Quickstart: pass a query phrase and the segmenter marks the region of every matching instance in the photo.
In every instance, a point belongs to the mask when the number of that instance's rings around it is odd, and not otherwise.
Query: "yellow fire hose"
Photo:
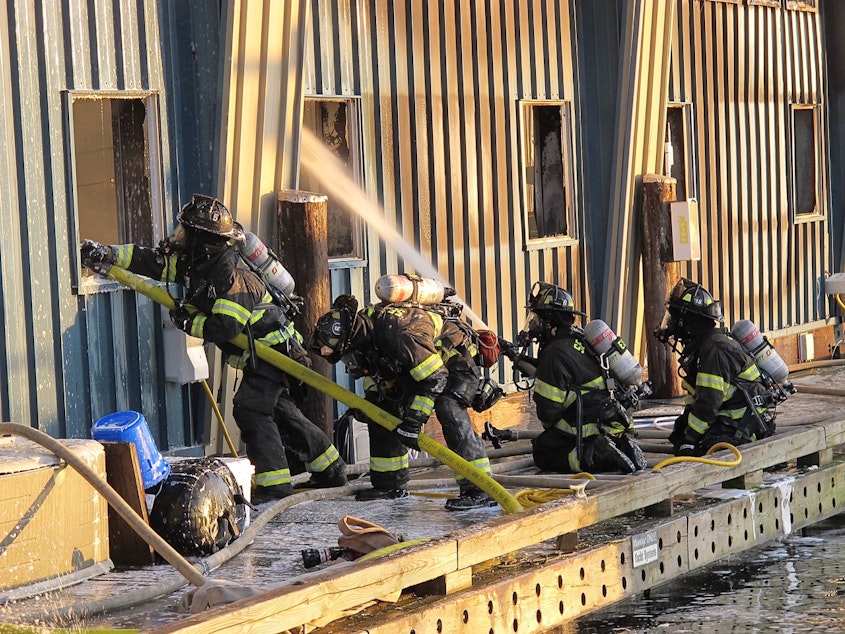
[[[299,380],[352,408],[360,410],[376,423],[389,430],[393,430],[400,424],[401,420],[331,380],[263,344],[259,341],[254,341],[254,348],[259,358]],[[418,444],[421,449],[467,479],[493,498],[507,514],[523,510],[522,505],[501,485],[458,455],[425,434],[420,434]],[[176,307],[173,299],[163,288],[140,276],[112,265],[106,274],[110,278],[170,309]],[[239,334],[229,342],[245,350],[249,350],[249,343],[245,334]]]
[[[687,462],[697,462],[701,463],[727,467],[738,466],[742,460],[741,452],[733,445],[725,442],[720,442],[715,444],[707,451],[705,455],[710,455],[721,449],[729,449],[736,457],[732,460],[719,460],[710,458],[690,456],[677,456],[666,459],[651,467],[653,472],[658,471],[664,467],[673,464]]]
[[[238,453],[226,426],[222,415],[215,399],[206,379],[203,379],[201,382],[217,419],[228,446],[233,456],[237,459]]]

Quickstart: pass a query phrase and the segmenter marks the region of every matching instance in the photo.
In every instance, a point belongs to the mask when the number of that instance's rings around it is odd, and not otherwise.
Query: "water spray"
[[[410,264],[416,269],[417,274],[435,279],[445,286],[455,287],[440,275],[439,271],[426,260],[387,220],[383,210],[378,204],[371,200],[349,174],[348,170],[326,146],[309,130],[303,128],[301,160],[301,165],[313,177],[319,180],[322,187],[331,198],[347,210],[356,214],[364,221],[384,240],[389,244]],[[468,318],[474,323],[476,328],[487,329],[485,322],[466,303],[460,296],[456,294],[455,299],[461,303]]]

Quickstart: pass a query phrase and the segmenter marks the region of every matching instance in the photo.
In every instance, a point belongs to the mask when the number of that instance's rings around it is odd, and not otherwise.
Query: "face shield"
[[[183,224],[178,223],[171,234],[159,243],[159,247],[166,255],[174,252],[184,252],[187,250],[189,239],[189,235]]]
[[[678,316],[667,310],[666,310],[662,321],[658,329],[654,333],[655,337],[662,343],[668,343],[670,338],[674,339],[678,339],[680,323]]]
[[[543,326],[542,321],[538,315],[530,310],[527,315],[523,326],[517,337],[517,345],[520,347],[526,347],[535,341],[537,341],[541,338],[543,331]]]

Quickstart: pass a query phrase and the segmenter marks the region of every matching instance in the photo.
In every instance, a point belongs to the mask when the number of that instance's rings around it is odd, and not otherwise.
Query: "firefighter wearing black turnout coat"
[[[302,338],[282,308],[275,304],[262,278],[244,263],[236,246],[244,237],[244,232],[225,206],[215,198],[195,194],[178,215],[179,224],[173,234],[155,249],[132,244],[108,246],[87,240],[81,246],[82,264],[95,269],[100,264],[110,264],[163,282],[181,284],[186,288],[186,297],[169,313],[175,325],[188,334],[216,345],[227,355],[226,362],[244,373],[233,399],[233,414],[247,448],[247,454],[255,469],[253,498],[258,503],[292,494],[291,474],[285,453],[285,446],[304,463],[311,476],[309,487],[341,486],[346,484],[345,465],[334,445],[318,427],[304,416],[296,402],[304,388],[280,370],[228,342],[243,331],[253,341],[259,341],[301,363],[310,364],[301,342]]]
[[[490,468],[483,442],[473,429],[466,409],[471,405],[479,385],[479,374],[472,369],[472,352],[467,347],[467,334],[455,321],[422,306],[385,303],[367,306],[359,311],[357,299],[350,295],[342,295],[335,300],[331,310],[318,319],[311,344],[312,349],[333,364],[341,360],[352,378],[364,378],[365,398],[401,420],[401,424],[392,432],[373,422],[360,412],[355,415],[368,424],[370,439],[370,475],[373,488],[357,493],[358,501],[407,497],[408,467],[408,448],[419,449],[417,442],[423,426],[434,411],[440,421],[447,446],[482,471],[489,474]],[[457,476],[461,496],[446,501],[447,510],[461,510],[496,505],[496,501],[461,476]]]
[[[699,284],[682,277],[669,294],[664,322],[654,335],[662,342],[672,341],[674,346],[680,344],[679,373],[687,395],[684,412],[676,420],[670,439],[677,455],[702,456],[716,443],[725,442],[737,446],[772,435],[775,427],[772,411],[775,402],[750,354],[722,326],[724,319],[720,302]]]
[[[633,434],[633,425],[624,408],[617,402],[608,388],[607,378],[598,358],[585,341],[583,330],[574,324],[575,316],[585,314],[574,309],[572,296],[564,289],[555,285],[538,282],[533,286],[528,306],[534,315],[527,330],[519,335],[523,339],[536,340],[539,344],[533,395],[537,414],[545,430],[533,440],[533,455],[536,466],[545,471],[568,473],[587,472],[617,472],[630,473],[646,468],[646,460]]]

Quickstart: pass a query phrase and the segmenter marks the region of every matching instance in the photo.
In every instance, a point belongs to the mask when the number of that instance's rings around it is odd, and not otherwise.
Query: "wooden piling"
[[[665,300],[671,288],[679,278],[679,266],[672,260],[670,203],[676,199],[674,178],[653,174],[645,174],[642,180],[642,250],[644,313],[644,324],[646,329],[648,378],[651,383],[655,398],[670,398],[682,395],[680,381],[676,371],[677,363],[670,347],[657,341],[652,334],[660,325],[665,312]]]
[[[296,293],[304,299],[300,314],[293,321],[304,338],[306,347],[318,318],[329,308],[331,303],[327,242],[327,196],[301,190],[284,190],[278,193],[278,243],[277,254],[296,282]],[[304,414],[331,438],[333,437],[332,409],[333,405],[330,397],[314,390],[309,390],[308,398],[302,409]],[[309,354],[313,370],[332,379],[332,366],[316,354]]]

